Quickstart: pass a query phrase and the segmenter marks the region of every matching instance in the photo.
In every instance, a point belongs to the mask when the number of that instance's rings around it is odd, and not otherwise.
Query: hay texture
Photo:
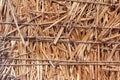
[[[0,80],[120,80],[120,22],[120,0],[0,0]]]

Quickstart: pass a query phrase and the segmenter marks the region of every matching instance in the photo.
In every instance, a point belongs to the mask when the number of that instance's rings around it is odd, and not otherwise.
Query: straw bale
[[[0,80],[120,80],[120,51],[120,0],[0,0]]]

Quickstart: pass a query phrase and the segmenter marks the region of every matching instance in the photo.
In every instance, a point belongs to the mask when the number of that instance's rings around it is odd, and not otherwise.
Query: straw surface
[[[120,80],[120,22],[120,0],[0,0],[0,80]]]

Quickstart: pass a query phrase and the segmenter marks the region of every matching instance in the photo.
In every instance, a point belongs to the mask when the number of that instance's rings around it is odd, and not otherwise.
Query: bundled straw
[[[120,53],[119,55],[120,49],[120,0],[0,0],[0,80],[119,80],[120,78]]]

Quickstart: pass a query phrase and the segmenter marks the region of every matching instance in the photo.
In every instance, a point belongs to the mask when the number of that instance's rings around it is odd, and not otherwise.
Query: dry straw
[[[0,80],[119,80],[120,78],[120,20],[120,0],[0,0]]]

